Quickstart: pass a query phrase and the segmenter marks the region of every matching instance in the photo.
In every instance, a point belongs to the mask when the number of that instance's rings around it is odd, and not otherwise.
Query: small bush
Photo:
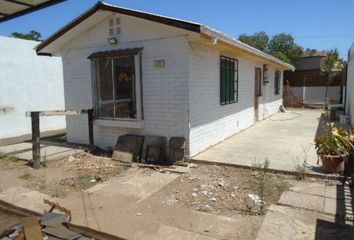
[[[23,180],[29,180],[33,178],[33,177],[34,176],[29,173],[25,173],[19,176],[19,178]]]

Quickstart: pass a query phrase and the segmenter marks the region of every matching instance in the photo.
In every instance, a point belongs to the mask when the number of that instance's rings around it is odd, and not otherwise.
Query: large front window
[[[141,119],[140,110],[139,81],[139,67],[140,61],[139,56],[135,55],[136,56],[124,56],[94,59],[96,82],[96,112],[99,118],[118,119]]]

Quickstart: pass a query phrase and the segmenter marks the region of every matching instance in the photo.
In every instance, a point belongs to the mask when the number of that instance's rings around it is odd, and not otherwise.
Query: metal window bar
[[[238,86],[239,88],[238,81],[238,61],[239,60],[228,57],[222,56],[220,58],[220,101],[221,105],[229,104],[238,102]]]

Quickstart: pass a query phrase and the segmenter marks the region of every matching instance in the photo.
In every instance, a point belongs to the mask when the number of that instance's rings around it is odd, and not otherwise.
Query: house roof
[[[1,1],[0,2],[0,23],[4,22],[17,17],[39,10],[65,1],[67,0],[3,0]]]
[[[321,70],[321,63],[324,56],[312,56],[310,57],[303,57],[296,65],[296,69],[297,71],[312,70]]]
[[[296,69],[291,65],[282,61],[281,60],[239,41],[239,40],[202,24],[164,16],[141,11],[111,5],[100,1],[87,11],[59,30],[37,46],[36,50],[38,54],[51,54],[44,50],[60,38],[67,34],[81,23],[89,19],[91,16],[100,11],[108,11],[125,15],[127,15],[155,22],[182,29],[212,38],[215,42],[221,41],[231,46],[244,51],[251,55],[255,55],[258,57],[274,63],[281,66],[286,69],[292,70]]]

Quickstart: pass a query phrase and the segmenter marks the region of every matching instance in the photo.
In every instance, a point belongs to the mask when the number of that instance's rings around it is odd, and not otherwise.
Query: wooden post
[[[33,157],[32,164],[33,168],[37,169],[40,168],[40,161],[41,157],[40,152],[40,125],[39,112],[31,112],[32,133],[32,153]]]
[[[91,151],[93,151],[95,147],[94,146],[93,126],[93,109],[88,109],[87,112],[88,116],[88,120],[89,136],[89,143]]]

